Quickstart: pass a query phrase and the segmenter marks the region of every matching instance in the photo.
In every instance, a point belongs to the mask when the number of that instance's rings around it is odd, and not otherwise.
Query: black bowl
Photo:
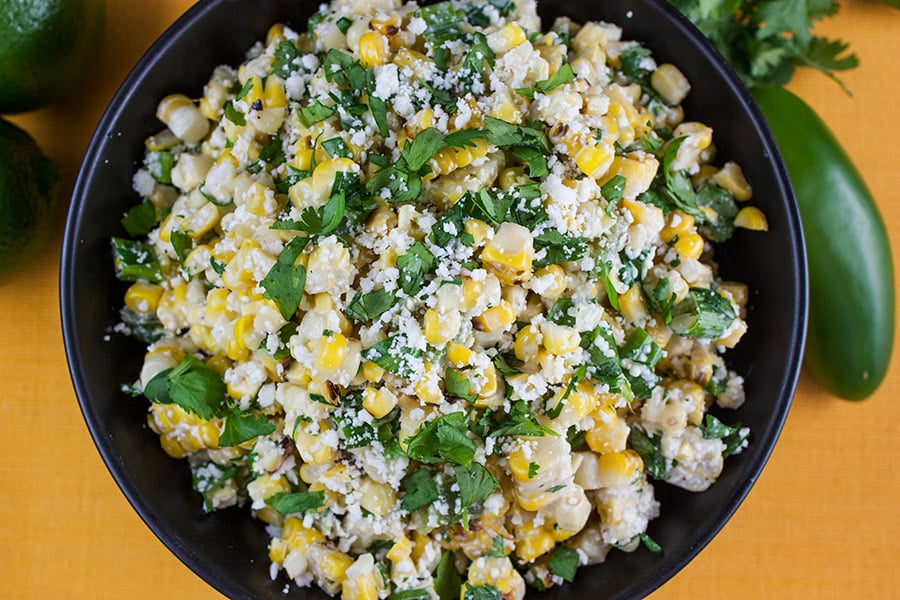
[[[299,0],[204,0],[189,10],[145,54],[120,88],[103,117],[90,144],[75,187],[65,232],[60,278],[63,331],[71,375],[87,426],[110,472],[133,507],[163,543],[193,571],[230,598],[282,598],[285,579],[270,581],[264,527],[245,511],[233,509],[206,515],[191,485],[188,466],[163,454],[157,437],[146,426],[146,403],[122,393],[121,385],[137,378],[144,351],[137,342],[113,332],[125,286],[114,277],[109,237],[124,233],[118,220],[138,200],[131,187],[131,176],[142,160],[143,140],[161,127],[154,115],[157,101],[173,91],[198,95],[216,64],[238,64],[254,41],[263,38],[270,24],[282,21],[302,30],[318,3]],[[746,378],[747,403],[731,418],[752,428],[751,447],[729,460],[718,482],[704,494],[694,494],[663,484],[656,485],[663,516],[652,522],[648,533],[664,547],[663,554],[611,552],[605,565],[580,570],[574,583],[544,594],[552,598],[641,597],[659,587],[696,555],[728,520],[757,479],[777,439],[790,405],[798,374],[805,331],[807,288],[802,232],[788,177],[764,120],[740,82],[702,36],[666,2],[650,0],[545,0],[540,9],[546,25],[561,14],[578,21],[607,20],[623,26],[625,39],[641,40],[659,61],[677,63],[695,86],[684,105],[687,116],[712,125],[720,158],[738,161],[754,187],[755,203],[766,212],[771,227],[768,233],[739,232],[716,252],[723,277],[747,282],[752,292],[749,308],[749,332],[730,357],[730,365]],[[293,597],[326,598],[321,591],[310,589]]]

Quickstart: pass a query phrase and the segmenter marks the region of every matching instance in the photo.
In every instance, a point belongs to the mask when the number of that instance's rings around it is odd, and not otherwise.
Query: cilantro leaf
[[[669,325],[673,332],[683,337],[716,339],[724,335],[737,317],[732,302],[714,290],[707,288],[695,288],[689,290],[688,297],[674,306],[672,310],[672,319]]]
[[[587,254],[586,238],[574,236],[567,236],[554,229],[548,229],[534,238],[535,255],[543,250],[543,256],[534,260],[534,271],[549,265],[578,260]]]
[[[313,492],[299,492],[295,493],[287,492],[278,492],[271,496],[265,499],[265,503],[273,508],[279,513],[283,515],[288,515],[298,513],[303,513],[315,510],[324,505],[324,491],[315,491]]]
[[[409,512],[413,512],[430,504],[439,498],[439,494],[433,478],[427,470],[423,469],[412,471],[401,480],[401,486],[404,491],[404,496],[401,502],[401,509],[405,510]]]
[[[161,371],[148,382],[144,390],[145,395],[150,401],[169,404],[173,403],[205,420],[209,420],[216,416],[223,404],[226,394],[226,387],[220,375],[212,370],[196,357],[189,354],[176,367]]]
[[[281,40],[275,50],[275,60],[272,65],[272,72],[283,79],[287,79],[298,70],[300,54],[293,42],[288,40]]]
[[[155,206],[150,201],[145,201],[140,204],[134,206],[121,218],[121,223],[130,236],[135,237],[145,235],[152,230],[157,221],[157,215]]]
[[[447,461],[460,465],[468,465],[474,457],[476,449],[475,443],[465,435],[467,428],[465,415],[460,412],[454,412],[424,424],[414,435],[407,439],[407,449],[406,453],[409,458],[428,464]]]
[[[490,471],[479,463],[473,462],[467,466],[459,465],[453,467],[459,492],[459,505],[464,527],[468,529],[469,508],[474,505],[482,503],[495,489],[499,488],[499,483]]]
[[[347,311],[348,315],[355,321],[366,323],[370,322],[377,318],[392,307],[396,302],[397,298],[393,293],[386,291],[383,287],[367,293],[357,292],[348,305]]]
[[[628,446],[638,453],[643,461],[647,474],[657,480],[665,480],[667,471],[669,467],[668,460],[662,454],[660,448],[662,434],[658,433],[654,435],[650,435],[636,425],[632,425],[628,438]]]
[[[548,565],[552,574],[561,578],[569,582],[573,581],[575,573],[580,562],[578,552],[570,548],[563,546],[557,546],[549,553]]]
[[[248,412],[239,412],[233,411],[226,417],[222,433],[219,438],[219,445],[224,447],[237,445],[262,435],[266,435],[275,431],[275,424],[263,417],[260,417]]]
[[[414,139],[403,147],[402,154],[410,170],[417,173],[427,164],[430,159],[446,145],[444,135],[439,131],[433,127],[429,127],[418,133]]]
[[[401,289],[408,295],[416,295],[421,289],[424,281],[425,275],[433,271],[437,265],[435,257],[422,242],[416,242],[402,255],[397,258],[396,265],[400,273],[399,281]]]
[[[536,82],[532,88],[517,88],[516,92],[529,98],[533,98],[535,93],[545,93],[574,80],[575,76],[570,64],[564,64],[548,79]]]
[[[186,233],[180,230],[172,229],[170,236],[170,242],[182,267],[184,267],[187,256],[189,252],[193,247],[193,239]]]
[[[230,101],[224,105],[224,117],[235,125],[240,126],[246,126],[246,119],[243,113],[235,108],[232,102]]]
[[[409,378],[415,374],[414,360],[422,357],[422,351],[405,345],[405,339],[398,335],[393,335],[363,350],[362,355],[363,359],[373,362],[382,368],[386,370],[404,377]]]
[[[459,600],[460,590],[462,583],[460,575],[455,566],[455,558],[452,551],[445,550],[442,554],[435,571],[434,578],[434,588],[440,600]]]
[[[462,372],[454,368],[450,367],[446,369],[444,379],[444,389],[447,395],[460,398],[469,402],[474,402],[479,396],[471,391],[471,382],[463,376]]]
[[[147,243],[114,237],[112,241],[114,252],[116,277],[122,281],[135,281],[143,279],[157,284],[162,278],[161,265],[152,245]]]
[[[455,131],[445,136],[444,141],[447,146],[453,148],[475,147],[475,140],[480,139],[485,139],[486,135],[485,130],[470,128]]]
[[[476,585],[467,584],[463,596],[462,600],[502,600],[503,596],[502,592],[496,587],[490,584]]]
[[[556,432],[549,428],[539,424],[533,415],[527,403],[523,400],[517,400],[512,405],[506,417],[499,426],[489,433],[488,437],[519,436],[540,437],[546,434],[551,435],[558,435]]]
[[[302,265],[295,265],[296,261],[309,241],[308,237],[299,236],[292,239],[284,248],[276,262],[259,285],[265,290],[264,297],[274,300],[283,318],[288,319],[295,313],[302,300],[306,278],[306,268]]]

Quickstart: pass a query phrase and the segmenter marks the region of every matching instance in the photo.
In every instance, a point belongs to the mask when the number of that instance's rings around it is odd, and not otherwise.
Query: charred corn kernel
[[[393,510],[396,500],[396,496],[394,490],[388,485],[377,482],[368,477],[364,477],[358,488],[361,495],[360,504],[364,509],[378,516],[383,516]]]
[[[532,276],[532,264],[534,252],[532,234],[526,227],[510,222],[505,222],[499,228],[492,239],[485,244],[481,254],[481,261],[485,268],[492,272],[502,283],[511,284],[528,281]]]
[[[741,168],[737,163],[729,161],[724,164],[721,169],[714,174],[711,178],[716,184],[730,192],[737,201],[746,201],[752,197],[752,189]]]
[[[525,42],[527,39],[525,32],[520,26],[514,23],[509,23],[499,30],[488,35],[487,40],[489,46],[494,53],[500,55]]]
[[[385,370],[374,362],[370,361],[364,361],[361,367],[361,372],[363,377],[367,382],[374,383],[380,382],[384,376]]]
[[[640,476],[643,471],[643,463],[639,455],[631,449],[608,453],[601,455],[598,462],[599,472],[602,487],[616,487],[630,483]]]
[[[416,382],[413,389],[416,396],[425,403],[432,404],[439,404],[443,399],[443,394],[440,385],[440,377],[435,366],[431,362],[426,360],[424,364],[423,372]]]
[[[639,285],[635,284],[625,293],[619,296],[619,302],[620,312],[629,322],[636,323],[646,320],[649,316],[649,312],[647,304],[642,291]]]
[[[318,396],[326,405],[333,407],[337,405],[337,400],[336,393],[331,385],[326,381],[320,378],[311,376],[306,384],[308,393],[312,396]]]
[[[164,98],[158,105],[156,115],[162,122],[166,124],[173,134],[190,145],[194,145],[200,142],[209,130],[209,122],[206,118],[188,97],[181,94],[172,94]]]
[[[160,285],[146,282],[136,282],[129,287],[125,294],[124,300],[127,307],[136,312],[145,314],[154,313],[156,310],[163,292],[163,288]]]
[[[681,104],[691,89],[690,83],[678,67],[669,63],[665,63],[658,66],[656,70],[651,74],[650,82],[652,86],[669,105],[677,105]]]
[[[268,77],[265,82],[263,96],[263,105],[267,108],[280,108],[287,106],[287,100],[284,87],[278,77]]]
[[[462,297],[460,305],[460,308],[464,310],[469,310],[475,307],[477,304],[484,287],[482,282],[468,277],[462,277]]]
[[[387,38],[378,31],[371,31],[362,35],[359,40],[358,47],[358,53],[360,57],[360,63],[365,67],[372,68],[387,63],[389,59],[389,47]]]
[[[685,259],[699,259],[703,252],[704,248],[704,242],[702,237],[697,233],[687,233],[678,237],[677,241],[674,242],[673,246],[680,256]],[[735,223],[737,226],[737,216]]]
[[[574,328],[557,324],[549,321],[544,321],[540,327],[544,348],[552,354],[557,355],[565,354],[573,351],[579,347],[581,339],[579,333]]]
[[[664,227],[660,232],[660,236],[664,242],[668,243],[673,239],[694,231],[695,223],[694,217],[685,213],[680,210],[676,209],[669,216]]]
[[[739,211],[735,218],[734,226],[755,231],[768,231],[768,224],[766,216],[759,208],[752,206],[746,206]]]
[[[538,354],[541,342],[541,337],[539,328],[529,324],[519,330],[516,336],[514,344],[514,352],[516,357],[520,360],[526,363],[533,363],[537,361]]]
[[[532,522],[527,522],[516,528],[516,537],[517,541],[515,549],[515,553],[524,563],[529,563],[548,552],[554,547],[555,543],[554,539],[546,530],[541,527],[537,526]]]
[[[406,559],[410,557],[413,549],[412,542],[404,535],[397,540],[389,550],[386,556],[390,560],[394,562],[398,562]]]
[[[381,419],[390,413],[397,406],[397,396],[386,387],[376,388],[369,386],[364,389],[363,394],[363,408],[377,419]]]
[[[612,146],[608,143],[600,143],[588,145],[579,150],[575,158],[576,164],[581,171],[589,177],[596,178],[605,174],[611,165],[615,154]]]
[[[298,451],[305,462],[314,465],[322,465],[332,462],[336,455],[336,450],[330,441],[332,428],[328,421],[321,421],[311,426],[299,425],[293,433],[293,440]]]
[[[474,353],[467,347],[457,343],[449,342],[447,346],[447,359],[455,368],[461,368],[469,365]]]
[[[399,33],[401,22],[399,18],[395,16],[386,17],[378,15],[370,21],[370,27],[376,31],[388,37],[396,35]]]
[[[316,341],[314,368],[321,376],[328,376],[336,372],[342,365],[347,354],[347,350],[348,346],[346,337],[340,333],[335,332],[328,335],[323,335]]]
[[[281,538],[284,540],[294,549],[303,551],[312,544],[324,541],[325,537],[318,530],[304,526],[302,519],[295,517],[289,517],[285,519],[282,529]]]
[[[496,305],[487,309],[479,315],[475,317],[473,321],[476,327],[481,331],[492,332],[499,330],[513,323],[516,317],[515,312],[511,304],[507,300],[502,300]]]
[[[429,308],[424,315],[424,335],[429,344],[437,346],[442,346],[455,337],[460,329],[461,323],[461,319],[460,315],[457,311],[453,310],[446,313],[440,313],[434,309]]]

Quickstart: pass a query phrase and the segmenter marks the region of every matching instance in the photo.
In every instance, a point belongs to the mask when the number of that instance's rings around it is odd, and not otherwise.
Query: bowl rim
[[[81,241],[75,234],[80,228],[88,184],[99,165],[99,151],[114,133],[114,126],[122,114],[128,98],[139,91],[139,83],[182,34],[219,6],[232,0],[199,0],[167,27],[142,55],[116,90],[97,125],[84,155],[72,193],[65,224],[60,260],[59,301],[63,338],[70,378],[89,434],[108,471],[137,514],[153,533],[181,562],[213,588],[229,597],[244,597],[247,591],[217,571],[180,538],[152,511],[107,439],[103,437],[104,423],[93,405],[85,379],[83,358],[77,348],[78,331],[75,301],[77,282],[72,267]],[[757,437],[754,444],[762,449],[754,454],[754,460],[745,468],[749,476],[739,481],[718,513],[714,525],[700,532],[690,549],[675,560],[666,561],[653,571],[653,576],[643,578],[618,597],[642,597],[659,588],[695,558],[724,527],[746,498],[769,459],[789,413],[798,380],[807,333],[808,283],[804,237],[799,211],[786,167],[764,117],[747,89],[722,56],[693,24],[665,0],[645,0],[665,12],[681,35],[692,38],[741,103],[759,132],[764,149],[769,153],[775,177],[785,199],[786,229],[797,260],[793,264],[796,293],[788,312],[791,317],[790,347],[796,349],[789,356],[773,406],[774,410],[762,437]],[[553,588],[549,595],[561,598],[566,589]]]

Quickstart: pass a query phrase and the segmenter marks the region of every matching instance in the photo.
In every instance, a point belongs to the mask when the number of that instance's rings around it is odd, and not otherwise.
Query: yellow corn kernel
[[[657,68],[651,75],[650,81],[651,85],[669,105],[676,105],[681,104],[691,89],[690,83],[681,71],[674,65],[665,63],[658,66]]]
[[[250,349],[248,345],[249,335],[253,330],[254,315],[250,314],[241,317],[235,320],[233,328],[233,339],[229,341],[227,349],[228,357],[236,361],[241,360],[245,360],[249,357]]]
[[[545,530],[542,527],[534,525],[532,521],[529,521],[516,528],[516,537],[517,541],[515,549],[516,554],[524,563],[529,563],[550,551],[554,547],[555,542],[552,536]]]
[[[164,98],[158,105],[156,115],[162,122],[166,124],[173,134],[190,145],[195,145],[200,142],[209,130],[209,123],[207,119],[188,97],[181,94],[172,94]]]
[[[765,214],[758,208],[754,206],[746,206],[741,209],[736,216],[734,222],[735,226],[746,229],[756,231],[768,231],[768,223]]]
[[[424,335],[429,344],[437,346],[442,346],[455,337],[460,329],[461,323],[461,319],[459,313],[454,310],[444,313],[440,313],[434,309],[429,308],[424,315]]]
[[[443,399],[443,394],[440,385],[440,377],[435,367],[431,362],[426,360],[424,364],[423,372],[416,382],[413,389],[416,396],[425,403],[432,404],[439,404]]]
[[[596,178],[600,177],[606,173],[610,167],[615,156],[613,148],[610,144],[601,142],[601,143],[587,145],[580,149],[575,157],[576,164],[581,171],[589,177]]]
[[[136,282],[128,288],[125,294],[124,300],[127,307],[133,311],[145,314],[154,313],[156,310],[163,292],[163,288],[159,285],[146,282]]]
[[[540,327],[543,340],[543,345],[546,350],[554,355],[559,355],[568,353],[573,351],[579,347],[581,341],[580,334],[574,328],[561,325],[548,321],[544,321]]]
[[[470,218],[464,222],[464,232],[470,234],[474,239],[474,245],[479,245],[486,240],[491,228],[488,224],[478,219]]]
[[[431,167],[431,172],[424,179],[429,180],[441,175],[446,175],[456,170],[459,166],[457,162],[452,148],[447,147],[439,151],[430,159],[429,163]]]
[[[599,454],[621,451],[625,449],[629,430],[628,424],[621,420],[612,406],[600,406],[593,414],[594,426],[586,432],[585,439],[590,449]]]
[[[633,323],[641,322],[649,317],[649,311],[646,301],[639,285],[635,284],[625,293],[619,296],[619,301],[620,313],[629,321]]]
[[[376,31],[377,31],[386,36],[390,37],[398,34],[401,23],[400,19],[395,16],[386,17],[382,16],[375,16],[370,22],[369,26]]]
[[[605,176],[598,181],[601,185],[616,175],[622,175],[626,181],[624,188],[623,195],[626,199],[632,199],[649,189],[660,165],[654,157],[644,157],[640,159],[620,156],[616,156]]]
[[[285,25],[278,23],[272,25],[267,32],[266,39],[266,47],[279,42],[285,40]]]
[[[512,324],[515,320],[516,315],[514,309],[510,303],[506,300],[502,300],[496,305],[487,309],[479,315],[473,319],[474,324],[477,329],[488,332],[493,332]]]
[[[335,373],[342,365],[346,356],[348,346],[346,337],[340,333],[334,332],[329,335],[324,335],[319,338],[316,343],[314,367],[317,372],[322,376],[327,376]]]
[[[510,167],[502,170],[498,179],[498,184],[502,189],[507,190],[514,188],[518,186],[532,183],[532,180],[525,174],[525,167]]]
[[[696,260],[701,256],[704,248],[704,242],[702,237],[697,233],[687,233],[678,237],[678,240],[672,245],[682,258]]]
[[[522,443],[517,443],[514,448],[509,454],[507,458],[507,463],[510,473],[515,480],[521,482],[526,482],[532,479],[531,471],[533,470],[532,464],[536,464],[534,457],[527,457]]]
[[[288,545],[282,538],[274,538],[270,540],[268,551],[268,555],[271,562],[277,564],[283,563],[288,551]]]
[[[482,282],[464,276],[462,279],[462,297],[460,305],[460,308],[464,310],[469,310],[475,307],[477,304],[484,287]]]
[[[578,423],[596,409],[598,404],[598,398],[591,385],[586,380],[578,383],[574,390],[570,392],[557,419],[559,423],[575,424]],[[556,406],[561,402],[566,390],[562,388],[551,401],[551,406]]]
[[[526,363],[534,363],[537,361],[541,340],[540,332],[538,328],[532,325],[527,325],[520,329],[516,336],[514,344],[514,352],[516,357],[520,360]]]
[[[486,269],[494,273],[501,282],[507,284],[521,283],[530,280],[532,276],[532,264],[534,252],[532,233],[524,227],[515,223],[505,222],[500,227],[492,239],[484,245],[481,255],[481,260]]]
[[[227,369],[231,367],[232,365],[231,361],[223,354],[215,354],[208,359],[205,363],[208,368],[223,376]]]
[[[243,99],[248,105],[252,105],[258,101],[262,102],[264,97],[264,85],[261,77],[257,75],[251,75],[251,76],[243,80],[244,85],[248,79],[251,83],[250,89]]]
[[[157,151],[167,150],[178,144],[180,140],[167,128],[155,134],[150,136],[145,140],[145,146],[148,150]]]
[[[363,508],[369,512],[382,517],[392,511],[396,502],[396,495],[393,489],[389,485],[377,482],[368,477],[364,477],[362,481],[358,484],[358,489],[361,495],[360,504]]]
[[[281,108],[287,106],[287,100],[284,87],[277,77],[268,77],[264,86],[263,103],[266,108]]]
[[[683,122],[675,130],[673,134],[675,139],[685,136],[690,136],[696,149],[702,150],[708,148],[712,142],[712,129],[708,126],[699,122]]]
[[[737,201],[745,201],[751,198],[752,194],[752,189],[749,183],[745,177],[741,168],[737,163],[729,161],[724,164],[721,169],[714,174],[711,178],[716,184],[730,192]]]
[[[428,128],[433,126],[435,122],[434,117],[434,112],[432,108],[423,108],[414,114],[406,123],[404,127],[408,136],[412,138],[420,132]]]
[[[393,562],[398,562],[406,559],[410,557],[413,549],[412,542],[404,535],[396,541],[392,547],[389,550],[386,557]]]
[[[447,346],[447,359],[451,365],[457,368],[461,368],[469,365],[474,353],[469,348],[454,342],[449,342]]]
[[[598,461],[599,475],[602,487],[617,487],[632,482],[643,473],[643,462],[639,455],[632,450],[627,449],[622,451],[607,453],[600,456]]]
[[[532,284],[536,281],[541,281],[540,296],[542,297],[554,300],[560,297],[567,287],[567,282],[566,271],[559,265],[549,265],[535,272]],[[536,288],[532,287],[533,291]]]
[[[496,54],[502,54],[523,43],[527,40],[525,32],[520,26],[511,22],[499,30],[486,36],[488,43],[492,51]]]
[[[664,242],[668,243],[677,236],[681,236],[690,232],[694,231],[695,223],[694,217],[685,213],[680,210],[676,209],[668,217],[666,224],[660,232],[660,236]]]
[[[486,139],[476,139],[472,144],[459,148],[451,148],[456,163],[459,168],[469,166],[475,160],[486,156],[488,148]]]
[[[387,63],[389,59],[389,47],[387,38],[378,31],[370,31],[360,36],[358,47],[358,53],[360,57],[360,63],[364,66],[370,68]]]
[[[333,582],[342,582],[347,569],[352,565],[354,561],[352,557],[340,551],[327,549],[322,557],[319,567],[324,577]]]
[[[492,109],[490,115],[494,118],[500,119],[512,123],[518,123],[522,121],[523,113],[519,107],[510,97],[495,104]]]
[[[301,551],[315,543],[324,541],[325,537],[316,529],[305,527],[302,519],[295,517],[288,517],[284,522],[281,534],[281,538],[287,542],[293,548]]]
[[[397,396],[386,387],[376,388],[369,386],[363,390],[363,408],[377,419],[381,419],[391,412],[397,404]]]
[[[367,382],[374,383],[380,382],[384,376],[385,370],[374,362],[370,361],[364,361],[361,367],[361,373],[363,377]]]
[[[336,449],[330,445],[323,442],[323,435],[333,429],[327,420],[319,422],[314,426],[301,425],[297,427],[292,436],[296,447],[304,462],[314,465],[321,465],[329,463],[333,461],[336,455]],[[310,432],[313,429],[318,429],[315,433]]]
[[[232,320],[237,316],[235,312],[228,307],[228,297],[230,292],[226,289],[222,288],[213,288],[207,294],[207,298],[205,310],[205,318],[207,322],[211,324],[221,319]]]

